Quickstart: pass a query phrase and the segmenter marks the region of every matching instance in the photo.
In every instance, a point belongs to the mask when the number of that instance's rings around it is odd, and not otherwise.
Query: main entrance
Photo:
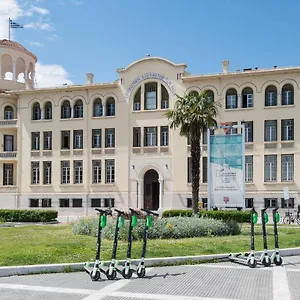
[[[151,169],[145,173],[144,178],[144,207],[145,209],[154,210],[158,210],[159,206],[159,180],[158,182],[159,177],[158,173],[155,170]]]

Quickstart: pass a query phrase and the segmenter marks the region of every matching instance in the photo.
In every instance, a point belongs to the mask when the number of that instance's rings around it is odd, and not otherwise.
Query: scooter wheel
[[[265,257],[264,257],[262,261],[262,264],[266,267],[270,267],[271,263],[270,257],[267,261]]]
[[[139,278],[143,278],[145,276],[146,272],[145,268],[143,267],[144,268],[140,268],[137,272],[137,274]]]
[[[100,278],[100,271],[97,270],[94,276],[93,276],[92,272],[90,276],[92,281],[98,281]]]
[[[116,275],[116,270],[113,270],[111,275],[110,273],[109,275],[109,268],[106,272],[107,279],[112,280],[114,280],[115,279],[117,274]]]
[[[283,262],[283,261],[282,257],[277,258],[275,255],[274,260],[274,264],[278,266],[280,266]]]
[[[250,268],[256,268],[257,264],[257,262],[255,259],[252,263],[250,259],[247,263]]]
[[[122,271],[122,276],[126,279],[130,279],[132,276],[132,270],[130,269],[128,269],[128,273],[126,275],[126,271],[125,267]]]

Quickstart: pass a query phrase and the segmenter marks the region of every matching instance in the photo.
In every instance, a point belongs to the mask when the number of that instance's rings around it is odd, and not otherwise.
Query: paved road
[[[131,280],[122,279],[110,281],[105,278],[97,282],[92,282],[85,272],[57,274],[48,274],[0,278],[0,300],[7,300],[88,300],[135,300],[150,299],[173,300],[210,300],[214,299],[225,300],[293,300],[300,299],[300,256],[285,257],[283,266],[267,268],[261,267],[252,270],[246,266],[236,264],[229,262],[188,266],[159,267],[148,269],[146,278],[140,279],[135,276]]]

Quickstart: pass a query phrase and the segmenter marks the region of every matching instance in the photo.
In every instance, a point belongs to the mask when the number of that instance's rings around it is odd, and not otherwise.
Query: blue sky
[[[69,80],[75,84],[86,83],[85,72],[94,72],[96,82],[112,81],[118,78],[117,69],[125,66],[149,53],[153,56],[161,56],[177,63],[185,62],[188,66],[187,71],[198,74],[221,72],[221,60],[230,60],[229,71],[251,67],[268,68],[300,65],[300,43],[298,38],[300,1],[262,0],[190,0],[186,1],[178,0],[70,0],[0,0],[0,38],[5,38],[5,25],[3,18],[9,15],[18,23],[25,25],[25,29],[15,29],[13,33],[14,39],[36,54],[42,66],[47,65],[61,67],[60,72],[64,71],[59,80]],[[22,10],[16,13],[16,7],[1,14],[1,7],[3,3],[15,5]],[[54,68],[47,73],[56,72]]]

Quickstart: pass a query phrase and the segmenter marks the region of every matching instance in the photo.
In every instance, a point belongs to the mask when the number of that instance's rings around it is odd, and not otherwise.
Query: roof
[[[27,50],[27,49],[17,42],[5,39],[1,40],[0,38],[0,47],[2,46],[16,49],[17,50],[21,51],[31,56],[37,61],[37,57],[31,52]]]

